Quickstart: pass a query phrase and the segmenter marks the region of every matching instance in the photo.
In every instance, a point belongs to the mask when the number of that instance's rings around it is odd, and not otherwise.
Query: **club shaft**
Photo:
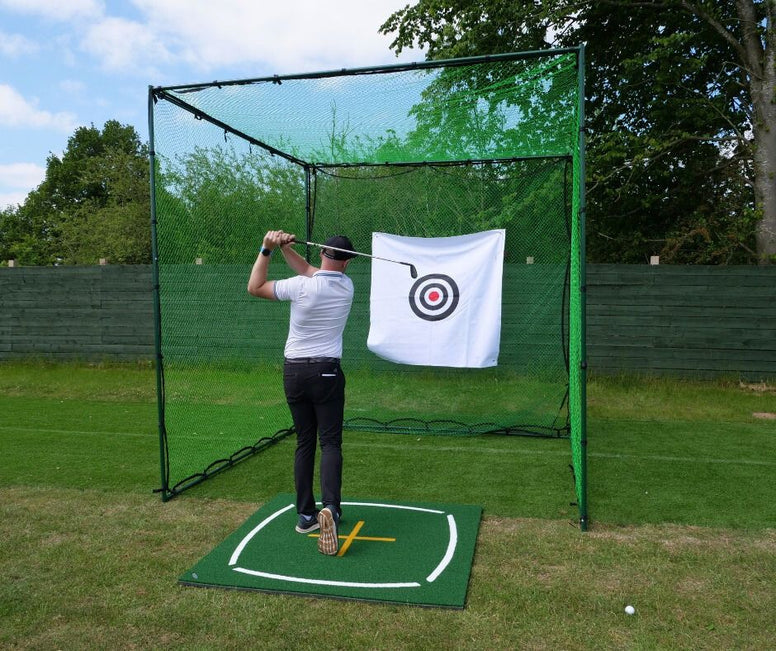
[[[349,253],[354,255],[376,259],[392,263],[405,265],[414,270],[414,265],[408,262],[394,260],[361,252],[354,251],[350,250],[307,241],[295,240],[296,243],[298,243],[316,247],[323,249],[329,249],[337,251]]]

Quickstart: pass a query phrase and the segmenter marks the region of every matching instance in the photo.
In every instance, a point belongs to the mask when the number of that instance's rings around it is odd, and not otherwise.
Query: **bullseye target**
[[[410,307],[415,314],[422,319],[430,321],[438,321],[446,318],[454,312],[459,302],[459,289],[452,277],[442,274],[429,274],[418,279],[411,288],[408,296]]]

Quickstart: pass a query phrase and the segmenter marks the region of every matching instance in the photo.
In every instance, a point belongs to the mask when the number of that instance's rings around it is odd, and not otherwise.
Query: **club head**
[[[416,267],[413,264],[409,264],[410,270],[410,274],[413,279],[417,279],[418,275]]]

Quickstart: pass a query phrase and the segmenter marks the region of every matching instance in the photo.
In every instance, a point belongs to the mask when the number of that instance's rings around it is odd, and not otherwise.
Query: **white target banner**
[[[500,229],[467,235],[441,238],[408,237],[376,232],[372,238],[372,254],[387,260],[374,259],[372,263],[370,306],[370,328],[367,343],[369,349],[382,358],[402,364],[434,366],[484,368],[497,365],[500,341],[502,284],[505,231]]]

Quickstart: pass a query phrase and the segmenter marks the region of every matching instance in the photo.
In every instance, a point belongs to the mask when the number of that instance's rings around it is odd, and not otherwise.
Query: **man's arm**
[[[268,231],[263,240],[261,249],[255,261],[248,281],[247,290],[249,294],[258,297],[273,300],[275,299],[274,290],[274,281],[268,281],[267,276],[272,252],[278,247],[288,243],[292,237],[280,231]]]
[[[261,250],[254,263],[248,283],[247,290],[249,294],[258,297],[272,300],[276,299],[274,292],[274,281],[267,281],[267,275],[271,257],[268,253],[280,248],[287,263],[298,275],[311,276],[320,269],[311,265],[290,246],[295,240],[295,236],[281,231],[269,231],[264,237]]]
[[[270,259],[270,255],[264,255],[263,251],[268,250],[263,244],[262,248],[255,261],[250,275],[247,287],[248,293],[254,296],[273,300],[275,299],[274,292],[274,281],[267,281],[267,276]]]
[[[287,264],[299,275],[307,276],[311,276],[320,269],[310,264],[298,253],[292,248],[290,244],[281,245],[281,251]]]

